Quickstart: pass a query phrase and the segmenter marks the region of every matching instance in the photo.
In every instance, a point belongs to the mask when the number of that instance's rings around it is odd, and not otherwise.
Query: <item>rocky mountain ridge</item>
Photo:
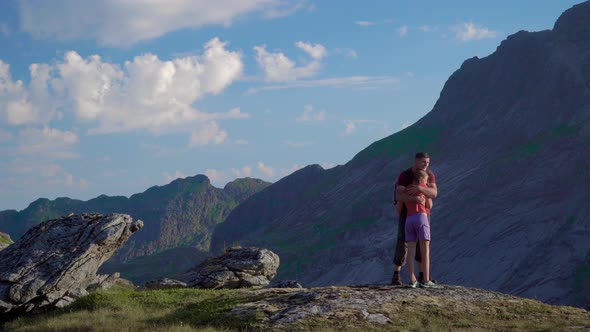
[[[437,176],[439,193],[432,216],[432,274],[443,282],[496,290],[549,302],[590,307],[590,242],[583,240],[590,237],[590,208],[586,202],[590,159],[590,24],[590,2],[586,1],[564,12],[551,30],[536,32],[521,31],[503,40],[494,53],[484,58],[470,58],[448,79],[433,109],[414,125],[372,144],[343,166],[327,171],[316,165],[309,166],[277,182],[235,208],[225,221],[217,226],[212,239],[212,250],[220,250],[223,241],[265,247],[277,252],[282,259],[277,278],[294,278],[309,286],[386,283],[390,280],[397,221],[392,204],[393,187],[399,172],[411,166],[414,152],[427,150],[431,155],[431,166]],[[298,194],[287,202],[272,195],[287,190],[291,182],[299,184]]]
[[[38,199],[21,211],[8,210],[0,212],[0,229],[10,234],[13,238],[18,239],[26,230],[42,221],[73,213],[124,213],[144,221],[145,228],[124,245],[101,269],[102,273],[122,272],[138,283],[154,277],[161,273],[170,273],[181,272],[194,265],[196,260],[201,260],[208,255],[209,243],[212,230],[217,223],[222,222],[232,209],[248,197],[271,184],[262,180],[247,178],[234,180],[221,189],[213,187],[207,177],[202,174],[182,179],[177,179],[165,186],[154,186],[141,193],[135,194],[128,198],[121,196],[110,197],[103,195],[87,201],[64,198],[58,198],[54,200]]]

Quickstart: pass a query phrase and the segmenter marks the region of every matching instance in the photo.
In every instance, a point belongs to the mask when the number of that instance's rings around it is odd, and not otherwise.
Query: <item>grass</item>
[[[10,239],[2,235],[0,235],[0,243],[8,244],[12,244],[13,242],[9,240]]]
[[[35,316],[23,316],[5,324],[0,330],[19,331],[229,331],[276,330],[332,331],[503,331],[511,330],[528,331],[549,331],[573,328],[588,328],[590,324],[590,314],[582,309],[547,305],[537,301],[528,299],[477,301],[464,301],[447,298],[417,297],[410,301],[396,300],[368,308],[372,314],[381,314],[390,320],[390,324],[382,325],[365,320],[359,310],[354,308],[340,309],[331,315],[313,315],[286,326],[265,326],[265,320],[271,311],[259,310],[245,316],[233,316],[226,314],[237,305],[263,299],[268,300],[273,297],[272,293],[267,296],[247,290],[209,290],[187,289],[138,291],[118,286],[108,291],[95,292],[79,300],[67,308]]]
[[[11,331],[222,331],[240,329],[254,321],[254,317],[250,320],[237,320],[226,317],[224,313],[239,303],[253,300],[252,296],[238,290],[209,290],[187,289],[159,290],[146,290],[138,291],[117,286],[108,291],[98,291],[80,299],[69,307],[44,314],[32,316],[23,316],[5,324],[4,329]]]

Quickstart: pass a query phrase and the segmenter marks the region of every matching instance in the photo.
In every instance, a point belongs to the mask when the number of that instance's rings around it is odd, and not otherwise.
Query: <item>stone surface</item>
[[[167,278],[162,278],[155,280],[145,283],[144,288],[147,289],[165,289],[182,288],[186,288],[187,284],[184,282],[178,280]]]
[[[336,331],[340,328],[336,325],[329,325],[345,321],[360,330],[395,330],[400,321],[417,319],[416,314],[438,313],[445,319],[461,318],[466,319],[473,316],[489,315],[493,318],[494,312],[505,312],[506,317],[513,315],[514,319],[536,320],[539,315],[546,315],[547,306],[536,301],[480,289],[446,285],[439,289],[415,289],[384,285],[368,285],[364,286],[338,286],[298,289],[284,289],[268,288],[249,291],[249,297],[253,300],[235,306],[227,315],[232,318],[245,320],[255,318],[263,326],[272,330],[313,330],[309,322],[324,322],[322,326],[332,326]],[[568,308],[577,314],[590,319],[590,313],[582,309]],[[521,317],[512,312],[522,312]]]
[[[217,288],[236,288],[260,286],[267,286],[275,275],[280,263],[278,256],[270,250],[253,247],[247,247],[245,248],[231,248],[221,255],[207,260],[182,275],[180,279],[184,281],[191,287],[219,289]]]
[[[133,221],[130,216],[122,214],[113,214],[109,215],[91,214],[75,215],[71,214],[65,217],[45,221],[29,230],[14,244],[0,252],[0,313],[6,313],[14,310],[35,311],[43,308],[62,307],[71,303],[77,298],[86,294],[86,288],[108,288],[118,275],[97,276],[96,272],[99,266],[110,257],[117,249],[123,245],[132,234],[142,228],[143,222],[139,220]]]
[[[281,280],[268,286],[270,288],[303,288],[303,286],[296,280]]]

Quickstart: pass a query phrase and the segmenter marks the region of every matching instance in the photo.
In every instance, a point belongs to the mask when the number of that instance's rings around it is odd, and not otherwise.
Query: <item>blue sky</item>
[[[304,1],[294,0],[138,1],[125,0],[93,1],[9,1],[0,1],[0,209],[22,209],[37,198],[69,197],[86,200],[102,194],[127,196],[181,177],[206,173],[217,188],[238,177],[250,176],[273,182],[308,164],[319,164],[326,168],[345,163],[371,143],[409,126],[430,111],[448,77],[469,57],[490,55],[504,38],[520,30],[535,31],[550,29],[561,13],[580,1],[391,1]]]

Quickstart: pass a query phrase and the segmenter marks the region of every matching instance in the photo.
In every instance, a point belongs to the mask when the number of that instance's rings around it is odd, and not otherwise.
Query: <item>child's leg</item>
[[[424,282],[429,281],[430,279],[430,242],[429,240],[423,240],[419,241],[420,248],[422,255],[422,259],[421,263],[424,276]]]
[[[408,247],[408,251],[407,255],[408,255],[406,262],[407,267],[410,278],[411,283],[412,282],[416,281],[416,278],[414,272],[414,261],[416,250],[416,242],[412,241],[413,242],[406,242]]]

